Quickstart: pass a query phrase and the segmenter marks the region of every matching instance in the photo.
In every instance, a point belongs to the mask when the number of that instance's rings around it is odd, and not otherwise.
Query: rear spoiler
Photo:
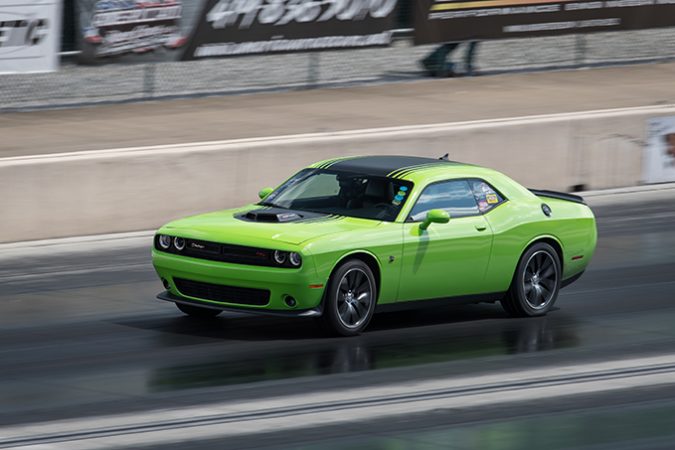
[[[534,195],[541,197],[545,197],[569,201],[577,203],[586,205],[585,201],[582,197],[577,195],[547,190],[543,190],[529,189]]]

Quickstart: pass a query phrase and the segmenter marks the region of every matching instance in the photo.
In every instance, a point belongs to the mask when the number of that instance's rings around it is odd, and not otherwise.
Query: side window
[[[490,185],[486,182],[479,179],[472,179],[470,182],[472,190],[481,213],[485,213],[504,202],[504,198]]]
[[[451,218],[464,217],[479,214],[479,210],[471,188],[468,181],[464,180],[452,180],[433,184],[426,187],[418,199],[410,215],[410,220],[415,221],[420,221],[424,219],[428,211],[434,209],[441,209],[445,210],[450,214]]]

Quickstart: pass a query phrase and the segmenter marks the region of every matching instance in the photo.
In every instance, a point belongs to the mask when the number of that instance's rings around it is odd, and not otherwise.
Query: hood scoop
[[[298,221],[304,219],[306,215],[297,212],[281,209],[271,208],[269,209],[261,209],[253,210],[238,216],[239,219],[249,221],[256,222],[279,223],[284,223]]]

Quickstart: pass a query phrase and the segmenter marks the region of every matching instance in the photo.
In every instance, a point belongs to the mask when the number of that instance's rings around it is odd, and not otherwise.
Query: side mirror
[[[450,219],[450,216],[447,211],[439,209],[435,209],[427,212],[427,215],[424,221],[421,223],[419,228],[422,230],[426,230],[432,223],[436,223],[443,224],[448,223]]]
[[[274,191],[274,188],[268,187],[259,191],[258,195],[261,200],[265,198]]]

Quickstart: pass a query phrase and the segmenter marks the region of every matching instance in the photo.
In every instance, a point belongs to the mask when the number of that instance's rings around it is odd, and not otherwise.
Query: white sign
[[[17,73],[54,71],[58,69],[58,53],[60,41],[61,15],[61,0],[0,0],[0,73]]]
[[[644,179],[646,183],[675,182],[675,116],[670,117],[657,118],[649,120],[649,135],[644,157]]]
[[[209,12],[206,19],[214,29],[221,29],[239,23],[239,29],[248,28],[256,21],[260,24],[280,26],[288,24],[293,21],[301,23],[312,22],[324,22],[335,19],[342,21],[352,21],[363,20],[369,16],[373,18],[385,18],[391,14],[396,6],[398,0],[343,0],[296,0],[292,1],[276,0],[219,0]]]

